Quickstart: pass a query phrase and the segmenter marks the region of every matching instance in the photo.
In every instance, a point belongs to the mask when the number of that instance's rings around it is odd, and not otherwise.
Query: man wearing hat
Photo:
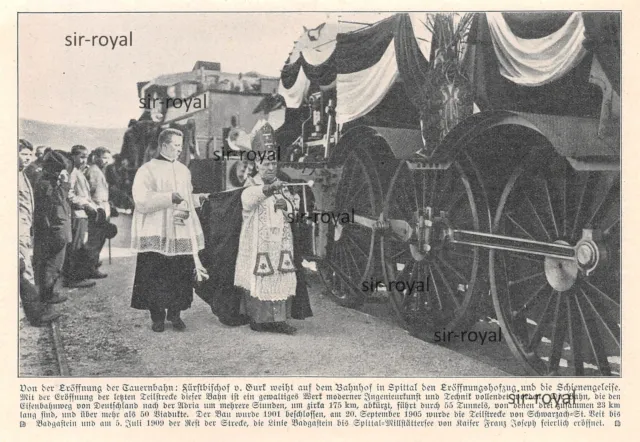
[[[275,195],[283,190],[284,183],[276,178],[277,168],[277,152],[274,142],[274,133],[270,124],[266,123],[255,132],[252,142],[252,149],[256,154],[256,167],[258,174],[248,179],[241,197],[243,213],[243,219],[235,270],[235,287],[243,292],[241,310],[249,316],[251,329],[257,331],[268,331],[293,335],[297,330],[285,321],[291,317],[292,300],[296,293],[296,269],[293,256],[293,240],[291,227],[286,218],[286,202]]]
[[[71,210],[68,200],[69,182],[69,175],[72,170],[72,164],[63,151],[53,150],[45,154],[43,161],[43,174],[36,187],[35,194],[34,229],[34,250],[35,278],[39,288],[42,302],[51,304],[63,302],[68,299],[54,292],[54,287],[60,275],[64,262],[67,244],[72,241],[71,222]]]

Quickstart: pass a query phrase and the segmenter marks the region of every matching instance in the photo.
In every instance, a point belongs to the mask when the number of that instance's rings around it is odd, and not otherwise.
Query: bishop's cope
[[[292,302],[296,293],[296,268],[294,260],[294,244],[291,226],[286,217],[288,207],[286,198],[292,201],[285,184],[277,178],[277,159],[273,128],[267,123],[260,128],[253,138],[251,145],[253,152],[267,152],[255,160],[257,175],[248,178],[241,196],[243,218],[235,270],[235,286],[242,293],[240,310],[250,318],[250,326],[252,330],[292,334],[296,332],[296,328],[286,322],[292,315]]]

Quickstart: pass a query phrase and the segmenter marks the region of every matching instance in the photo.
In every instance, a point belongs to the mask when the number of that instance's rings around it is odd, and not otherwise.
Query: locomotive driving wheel
[[[392,225],[386,229],[381,244],[381,254],[385,284],[390,293],[391,303],[399,318],[412,333],[425,339],[433,339],[433,332],[442,328],[454,330],[478,319],[475,307],[479,299],[480,284],[487,253],[476,247],[448,243],[443,233],[451,226],[478,231],[488,231],[489,215],[485,193],[477,170],[470,157],[463,153],[458,160],[445,169],[431,169],[406,162],[397,167],[384,203],[383,219]],[[413,233],[402,234],[402,225]]]
[[[346,159],[338,187],[334,213],[339,219],[329,224],[329,238],[326,258],[320,265],[320,274],[331,297],[340,305],[354,308],[363,304],[365,295],[362,291],[362,283],[369,278],[372,270],[375,253],[376,233],[371,227],[357,222],[353,219],[343,223],[339,218],[346,219],[345,215],[373,219],[379,216],[382,197],[380,181],[375,167],[368,153],[363,148],[352,148]]]
[[[536,172],[523,165],[515,170],[502,193],[494,221],[499,234],[573,247],[575,255],[569,259],[558,257],[517,253],[503,250],[490,250],[490,275],[493,303],[505,337],[513,353],[533,375],[610,375],[619,373],[620,333],[620,192],[618,171],[575,171],[563,158],[555,158],[549,167],[540,167]]]

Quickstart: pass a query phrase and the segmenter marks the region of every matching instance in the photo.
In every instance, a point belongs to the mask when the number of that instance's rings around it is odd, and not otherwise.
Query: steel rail
[[[63,342],[59,324],[58,319],[56,319],[52,321],[51,320],[50,324],[53,340],[53,347],[56,357],[57,364],[60,376],[65,377],[70,377],[70,371],[65,354]]]

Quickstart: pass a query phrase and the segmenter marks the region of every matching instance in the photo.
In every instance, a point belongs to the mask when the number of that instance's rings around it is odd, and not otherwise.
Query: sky
[[[19,117],[53,123],[102,128],[121,128],[140,114],[136,82],[150,80],[162,74],[190,71],[197,60],[216,61],[221,63],[222,71],[231,73],[256,71],[262,74],[277,77],[295,41],[301,35],[303,25],[310,29],[328,20],[328,15],[323,13],[139,13],[133,14],[21,14],[19,18]],[[132,44],[128,46],[105,47],[86,45],[67,46],[67,36],[111,36],[115,42],[118,36],[128,36],[133,32]],[[370,23],[391,15],[371,13],[341,14],[341,19]]]

